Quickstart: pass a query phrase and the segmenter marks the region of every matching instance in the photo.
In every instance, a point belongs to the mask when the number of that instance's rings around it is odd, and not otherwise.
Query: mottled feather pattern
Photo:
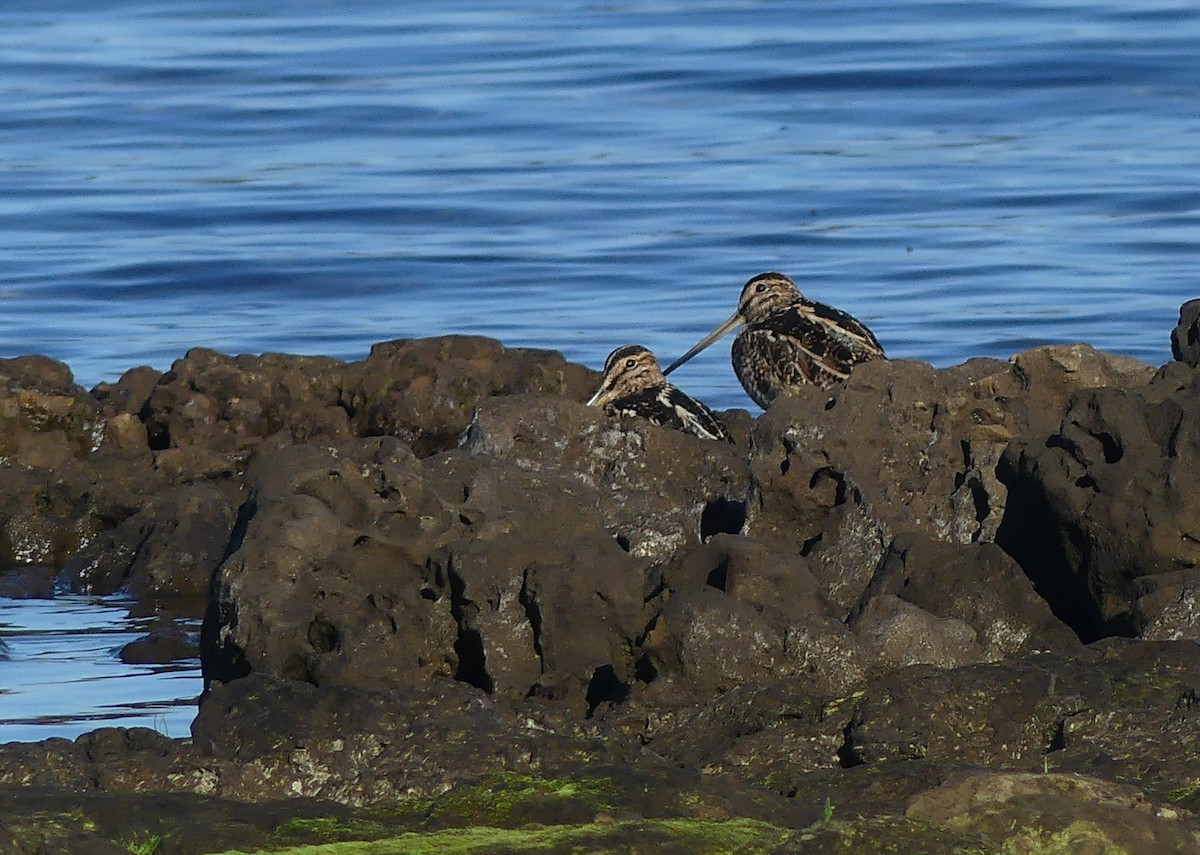
[[[682,431],[703,438],[733,442],[732,438],[722,423],[706,406],[682,392],[670,383],[656,389],[645,389],[621,398],[605,406],[607,411],[624,416],[641,417],[656,425]]]
[[[765,410],[779,394],[789,389],[809,384],[827,388],[846,379],[855,366],[868,360],[886,358],[882,347],[868,328],[846,312],[804,297],[791,279],[781,273],[769,272],[752,277],[743,287],[735,314],[667,368],[668,374],[738,325],[746,325],[735,339],[732,348],[732,360],[735,373],[750,397]]]
[[[613,351],[607,359],[601,386],[588,404],[603,406],[606,412],[619,415],[641,417],[656,425],[682,431],[702,438],[733,442],[731,435],[717,417],[703,404],[687,395],[666,380],[653,354],[645,348],[637,345],[626,345]]]

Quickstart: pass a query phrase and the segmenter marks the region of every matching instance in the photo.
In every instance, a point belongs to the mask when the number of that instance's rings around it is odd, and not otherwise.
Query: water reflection
[[[52,737],[72,738],[101,726],[150,727],[171,737],[188,737],[201,685],[199,659],[184,659],[162,664],[125,664],[119,659],[120,648],[144,635],[159,622],[155,616],[138,615],[133,601],[120,597],[61,596],[51,599],[0,599],[0,742],[41,740]],[[177,624],[197,632],[199,621],[176,620]]]

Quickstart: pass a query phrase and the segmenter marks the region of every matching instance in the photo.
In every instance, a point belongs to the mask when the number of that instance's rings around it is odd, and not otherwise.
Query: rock
[[[864,650],[842,623],[818,613],[792,619],[778,609],[734,598],[713,587],[705,586],[673,592],[667,599],[644,643],[643,680],[663,683],[655,690],[665,703],[696,703],[726,692],[739,685],[764,681],[772,677],[792,677],[813,691],[831,693],[842,691],[859,680],[864,672]]]
[[[481,402],[462,442],[462,449],[471,455],[507,461],[526,471],[547,471],[576,482],[598,509],[615,540],[633,556],[661,562],[717,533],[736,533],[742,528],[749,489],[748,471],[743,456],[729,444],[703,439],[652,424],[640,418],[610,419],[600,411],[569,401],[541,396],[515,395]]]
[[[0,570],[31,564],[61,567],[67,558],[89,539],[99,526],[89,502],[92,485],[92,473],[87,465],[71,457],[52,469],[0,466]]]
[[[70,370],[62,363],[38,355],[0,360],[0,460],[26,468],[56,467],[73,458],[82,458],[97,447],[101,428],[100,407],[84,390],[74,383]]]
[[[193,634],[177,626],[165,626],[154,630],[122,647],[118,655],[121,661],[127,664],[162,664],[178,660],[198,658],[199,650],[197,641]]]
[[[810,616],[834,616],[834,612],[822,596],[820,587],[803,557],[752,538],[728,534],[714,534],[702,545],[679,553],[659,570],[659,586],[666,589],[683,590],[708,586],[724,592],[738,600],[778,610],[788,620],[800,620]]]
[[[1200,366],[1200,298],[1183,303],[1180,309],[1180,317],[1177,325],[1171,333],[1171,346],[1174,359],[1181,361],[1192,367]]]
[[[116,383],[99,383],[91,391],[91,395],[100,405],[105,418],[110,419],[122,415],[138,415],[143,409],[163,373],[148,366],[139,366],[125,371]]]
[[[946,782],[915,797],[904,813],[907,817],[980,835],[1002,851],[1045,851],[1048,840],[1060,852],[1085,852],[1185,853],[1200,845],[1200,835],[1195,819],[1169,806],[1153,804],[1137,787],[1070,774],[964,771],[953,774]]]
[[[608,532],[589,492],[575,483],[550,473],[529,472],[506,462],[446,454],[430,460],[426,467],[446,497],[462,496],[457,518],[463,526],[449,543],[431,557],[435,574],[444,569],[450,608],[459,624],[459,678],[507,696],[554,698],[582,712],[592,703],[586,700],[603,687],[618,691],[632,677],[634,641],[646,624],[642,606],[645,562],[627,554]]]
[[[12,599],[45,599],[52,598],[54,594],[55,569],[43,564],[29,564],[19,566],[5,572],[0,571],[0,597]]]
[[[1096,688],[1082,693],[1058,721],[1048,760],[1057,768],[1128,782],[1194,810],[1200,807],[1200,796],[1195,789],[1194,761],[1200,754],[1200,698],[1200,644],[1194,641],[1162,642],[1137,642],[1114,637],[1090,646],[1081,664],[1093,670],[1088,679]],[[1059,672],[1056,691],[1066,687],[1074,678]]]
[[[0,846],[27,853],[157,845],[165,853],[357,840],[411,830],[427,834],[474,824],[535,835],[541,848],[659,848],[665,851],[863,851],[863,846],[938,853],[1059,846],[1187,851],[1197,841],[1200,651],[1195,635],[1197,564],[1191,533],[1198,371],[1178,360],[1158,370],[1081,346],[1045,348],[941,370],[900,360],[865,364],[836,390],[798,390],[757,419],[733,413],[734,445],[710,442],[582,406],[596,375],[549,352],[506,350],[488,339],[455,338],[380,344],[364,362],[191,352],[165,375],[141,369],[84,393],[60,364],[38,359],[0,363],[10,379],[0,406],[0,437],[23,455],[0,466],[0,578],[35,592],[65,564],[76,590],[130,590],[144,602],[208,591],[200,648],[206,688],[190,741],[139,729],[104,728],[75,739],[0,746]],[[196,655],[189,632],[167,622],[121,651],[126,662],[163,662]],[[1142,638],[1081,644],[1074,633],[1137,632]],[[138,835],[172,829],[157,844]]]
[[[436,674],[454,674],[456,630],[447,594],[423,564],[429,552],[454,523],[451,509],[441,507],[421,478],[416,460],[397,440],[353,440],[337,449],[300,445],[284,448],[257,461],[249,476],[250,490],[229,555],[215,575],[201,639],[206,685],[215,679],[225,683],[253,671],[317,684],[344,683],[366,686],[404,686]]]
[[[419,458],[455,447],[466,429],[478,404],[493,397],[527,393],[562,396],[584,401],[600,378],[598,373],[566,361],[558,352],[517,348],[506,349],[496,340],[477,336],[446,336],[416,340],[399,340],[375,344],[365,362],[355,365],[343,401],[352,416],[355,431],[360,435],[394,435],[409,443]]]
[[[995,466],[1011,436],[1061,414],[1071,391],[1095,382],[1128,385],[1144,382],[1151,369],[1132,360],[1109,356],[1083,346],[1042,348],[1016,356],[1011,363],[977,358],[959,366],[936,371],[926,364],[899,360],[878,360],[859,366],[844,386],[832,390],[804,389],[779,399],[758,422],[751,462],[756,491],[749,505],[746,532],[806,555],[830,602],[847,614],[858,600],[894,536],[914,530],[938,540],[962,543],[993,541],[1005,507],[1007,492],[995,476]]]
[[[1039,650],[1074,651],[1080,646],[1077,637],[1052,614],[1014,561],[996,545],[987,543],[959,544],[935,540],[926,535],[907,533],[896,537],[851,616],[851,626],[860,629],[865,611],[876,596],[893,596],[919,607],[930,615],[963,623],[971,629],[970,637],[958,630],[950,635],[961,638],[965,648],[941,660],[966,664],[967,649],[977,652],[982,660],[995,661]],[[903,660],[903,643],[893,650],[901,657],[885,657],[894,664],[937,663],[940,657]],[[882,612],[895,615],[913,614],[891,603]],[[882,628],[878,611],[870,622],[876,635]],[[919,646],[923,643],[919,637],[911,640]]]
[[[527,773],[540,766],[549,769],[589,762],[613,762],[622,756],[617,747],[564,730],[553,718],[545,719],[534,706],[517,713],[494,703],[485,692],[461,682],[446,680],[410,690],[380,692],[345,686],[320,687],[255,675],[209,691],[193,728],[193,741],[206,762],[220,771],[216,790],[224,796],[258,800],[304,796],[355,804],[387,804],[405,796],[438,794],[458,783],[503,770]]]
[[[175,598],[206,598],[212,575],[225,556],[235,521],[240,496],[232,485],[198,484],[168,490],[114,528],[102,533],[65,563],[65,573],[73,591],[106,596],[125,588],[142,602]]]
[[[228,356],[207,349],[195,347],[161,376],[141,411],[152,450],[196,446],[237,458],[270,437],[283,444],[316,439],[336,439],[350,435],[349,420],[339,401],[345,363],[329,358],[275,354]]]
[[[1200,639],[1200,568],[1183,570],[1140,577],[1134,580],[1136,599],[1133,609],[1133,626],[1137,637],[1152,640]]]
[[[1105,388],[1085,390],[1074,396],[1057,432],[1045,438],[1038,434],[1018,436],[1005,452],[998,473],[1013,497],[996,542],[1014,556],[1056,613],[1087,642],[1109,634],[1132,634],[1139,577],[1189,570],[1200,561],[1200,487],[1191,475],[1200,470],[1200,435],[1195,428],[1200,418],[1200,375],[1178,362],[1168,364],[1144,387],[1132,389]],[[1143,612],[1140,619],[1145,626],[1155,620]]]
[[[629,678],[633,638],[642,630],[643,563],[628,556],[607,533],[584,487],[548,473],[528,472],[507,463],[448,453],[422,463],[394,439],[355,440],[328,450],[296,445],[264,460],[254,475],[243,536],[219,571],[202,641],[207,679],[225,682],[251,671],[327,685],[350,685],[373,688],[419,685],[434,677],[453,677],[499,695],[556,697],[583,710],[589,685],[598,672]]]
[[[849,624],[877,660],[888,669],[909,665],[928,664],[943,668],[950,668],[985,659],[975,630],[964,621],[952,618],[940,618],[911,603],[890,594],[881,593],[869,598],[853,616]]]

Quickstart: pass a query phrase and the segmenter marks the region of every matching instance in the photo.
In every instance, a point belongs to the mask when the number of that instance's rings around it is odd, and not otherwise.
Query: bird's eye
[[[766,291],[767,287],[765,282],[761,282],[757,284],[756,289],[755,289],[757,293],[762,293]]]
[[[628,369],[632,369],[636,364],[636,360],[632,358],[626,360],[625,367]]]

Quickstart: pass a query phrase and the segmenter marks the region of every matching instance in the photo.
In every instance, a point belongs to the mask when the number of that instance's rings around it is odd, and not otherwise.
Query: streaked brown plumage
[[[827,388],[847,378],[855,365],[873,359],[886,358],[883,349],[867,327],[845,312],[803,296],[790,278],[778,272],[766,272],[751,278],[742,289],[737,310],[730,318],[666,369],[665,376],[733,329],[744,324],[745,328],[734,340],[731,357],[735,373],[749,396],[764,409],[784,390],[808,384]]]
[[[683,431],[704,438],[733,442],[732,438],[723,424],[705,405],[685,394],[666,380],[653,353],[641,345],[627,345],[616,349],[608,356],[604,368],[604,375],[600,388],[588,402],[588,406],[602,406],[611,414],[642,417],[657,425]]]

